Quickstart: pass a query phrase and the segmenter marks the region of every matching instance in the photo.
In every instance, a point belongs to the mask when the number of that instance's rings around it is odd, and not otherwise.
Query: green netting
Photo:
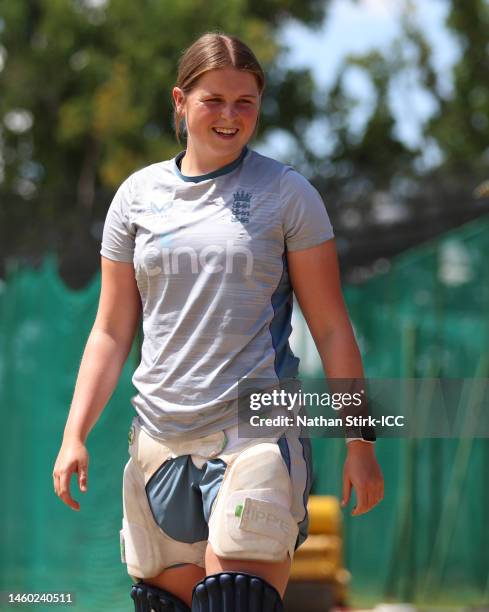
[[[82,291],[69,291],[59,278],[55,256],[48,256],[40,270],[20,269],[10,272],[0,291],[0,405],[4,429],[0,472],[2,545],[0,549],[0,591],[74,591],[78,601],[73,610],[132,610],[128,594],[130,582],[120,559],[118,534],[122,512],[121,491],[122,473],[127,457],[127,432],[133,412],[129,399],[135,391],[130,380],[139,355],[134,346],[113,396],[86,444],[90,454],[89,487],[87,494],[73,493],[81,503],[81,512],[73,512],[54,496],[51,476],[75,383],[78,366],[96,312],[100,283],[99,275]],[[392,440],[379,440],[376,450],[387,482],[384,502],[367,515],[354,518],[344,513],[345,563],[352,574],[351,594],[354,603],[373,603],[386,599],[467,604],[481,604],[489,601],[489,531],[486,518],[489,514],[489,449],[488,440]],[[346,287],[345,295],[369,377],[487,377],[489,360],[489,219],[480,219],[422,247],[405,253],[393,261],[390,271],[360,286]],[[338,494],[341,489],[341,468],[345,450],[343,441],[314,439],[315,478],[313,492]],[[321,377],[321,366],[302,319],[296,316],[294,333],[304,377]]]

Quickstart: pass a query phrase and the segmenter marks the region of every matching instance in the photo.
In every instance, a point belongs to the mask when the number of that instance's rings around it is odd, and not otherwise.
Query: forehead
[[[258,95],[258,87],[255,76],[251,73],[246,71],[241,71],[230,67],[227,68],[211,70],[203,74],[198,81],[194,89],[201,92],[216,93],[239,95]]]

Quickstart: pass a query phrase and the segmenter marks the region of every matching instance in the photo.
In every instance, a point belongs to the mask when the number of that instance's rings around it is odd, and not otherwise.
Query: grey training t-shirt
[[[203,436],[237,424],[237,386],[239,380],[258,378],[272,381],[297,376],[299,359],[292,353],[288,342],[293,300],[285,252],[312,247],[332,238],[333,230],[323,202],[317,190],[293,168],[245,147],[238,159],[213,173],[188,178],[181,174],[178,164],[184,152],[169,160],[152,164],[133,173],[122,183],[114,197],[106,216],[100,254],[112,260],[133,263],[142,302],[144,339],[141,360],[132,379],[138,393],[131,400],[142,426],[149,433],[162,439]]]

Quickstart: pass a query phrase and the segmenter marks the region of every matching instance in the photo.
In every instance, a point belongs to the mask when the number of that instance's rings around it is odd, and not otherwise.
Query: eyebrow
[[[221,97],[224,95],[220,93],[214,93],[206,92],[204,95],[212,96]],[[257,96],[253,94],[241,94],[237,97],[246,97],[257,98]]]

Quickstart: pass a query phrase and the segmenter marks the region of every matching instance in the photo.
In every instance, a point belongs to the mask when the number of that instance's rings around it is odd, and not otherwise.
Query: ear
[[[177,87],[174,87],[172,91],[172,95],[177,113],[182,114],[184,109],[185,103],[185,96],[181,88]]]

